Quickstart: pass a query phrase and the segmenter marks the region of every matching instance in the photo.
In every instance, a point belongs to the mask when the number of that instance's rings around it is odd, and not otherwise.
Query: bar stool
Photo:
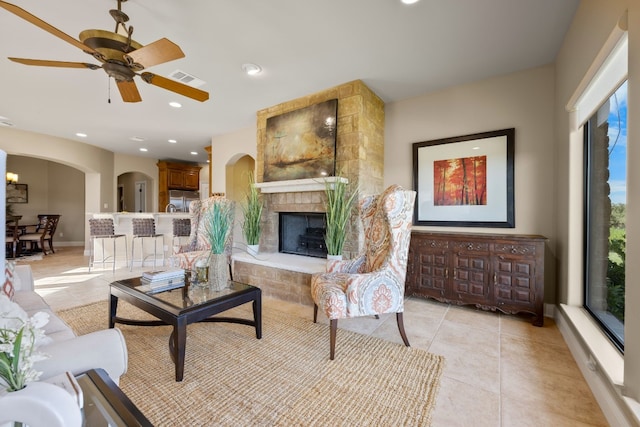
[[[172,242],[173,246],[181,246],[184,239],[179,239],[182,237],[189,237],[191,233],[191,219],[187,218],[172,218],[173,231],[173,235]]]
[[[89,273],[96,262],[102,263],[103,268],[106,263],[113,263],[112,270],[115,273],[116,261],[116,242],[118,238],[124,238],[125,243],[124,248],[126,265],[128,265],[127,238],[125,234],[115,234],[113,219],[109,218],[89,218],[90,232],[90,238]],[[100,261],[96,261],[95,256],[95,243],[97,239],[101,240],[102,246],[102,257]],[[113,245],[113,249],[112,255],[106,256],[105,249],[105,240],[111,240]],[[112,257],[112,261],[107,260]]]
[[[132,271],[135,260],[134,252],[136,239],[140,240],[141,257],[140,258],[141,266],[144,266],[144,261],[148,258],[152,256],[154,269],[156,268],[157,254],[157,243],[159,236],[161,240],[162,265],[164,265],[164,236],[161,234],[156,234],[155,227],[155,220],[152,218],[133,218],[132,221],[133,232],[132,245],[132,259],[130,269]],[[149,238],[153,239],[153,255],[152,254],[145,256],[145,249],[144,244],[145,238]]]

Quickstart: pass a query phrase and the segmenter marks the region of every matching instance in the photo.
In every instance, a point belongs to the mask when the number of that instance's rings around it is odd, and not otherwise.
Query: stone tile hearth
[[[234,280],[260,287],[264,295],[291,302],[308,305],[313,305],[310,293],[310,280],[313,273],[324,272],[326,267],[326,259],[279,253],[260,253],[255,257],[243,252],[234,253],[232,257],[233,261]]]

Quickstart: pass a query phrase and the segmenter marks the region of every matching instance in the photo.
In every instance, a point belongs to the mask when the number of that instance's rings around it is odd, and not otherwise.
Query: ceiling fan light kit
[[[25,65],[70,68],[83,68],[94,70],[101,68],[115,80],[119,91],[124,102],[138,102],[142,100],[137,88],[134,78],[138,76],[147,83],[201,102],[209,99],[209,92],[148,72],[139,73],[149,67],[185,57],[180,47],[166,38],[162,38],[147,45],[143,45],[132,39],[133,27],[125,25],[130,19],[121,9],[121,3],[127,0],[117,0],[118,9],[109,11],[116,23],[115,32],[105,30],[91,29],[82,31],[77,40],[23,9],[10,3],[0,1],[0,7],[80,49],[103,64],[97,65],[88,63],[20,58],[9,57],[11,61]]]

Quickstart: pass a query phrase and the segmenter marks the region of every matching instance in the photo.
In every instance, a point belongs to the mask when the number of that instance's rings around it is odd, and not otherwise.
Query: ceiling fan
[[[138,76],[145,82],[193,99],[202,102],[210,98],[208,92],[184,84],[143,70],[149,67],[181,58],[185,56],[179,46],[167,39],[163,38],[144,46],[132,39],[133,27],[125,25],[130,19],[121,9],[121,4],[128,0],[117,0],[118,10],[109,10],[116,23],[115,32],[94,29],[83,30],[79,35],[79,41],[19,7],[0,0],[1,7],[61,39],[79,48],[99,61],[102,65],[88,63],[30,59],[8,57],[12,61],[27,65],[70,68],[86,68],[91,70],[102,69],[116,81],[118,89],[124,102],[138,102],[142,100],[133,77]]]

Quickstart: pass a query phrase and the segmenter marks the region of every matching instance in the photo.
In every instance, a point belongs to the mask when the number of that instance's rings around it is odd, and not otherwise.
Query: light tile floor
[[[432,301],[408,298],[405,305],[405,327],[412,346],[445,356],[446,362],[433,419],[433,426],[453,427],[458,426],[522,427],[527,426],[608,426],[601,411],[552,319],[546,318],[544,328],[533,327],[528,319],[448,305]],[[140,275],[141,269],[120,268],[113,274],[110,267],[87,270],[88,259],[80,247],[61,247],[41,261],[25,262],[32,266],[37,290],[55,311],[108,298],[109,284],[113,280]],[[394,315],[370,318],[340,320],[339,327],[401,343]],[[264,309],[277,308],[301,317],[312,318],[313,307],[268,298],[263,301]],[[336,357],[341,353],[338,345]]]

